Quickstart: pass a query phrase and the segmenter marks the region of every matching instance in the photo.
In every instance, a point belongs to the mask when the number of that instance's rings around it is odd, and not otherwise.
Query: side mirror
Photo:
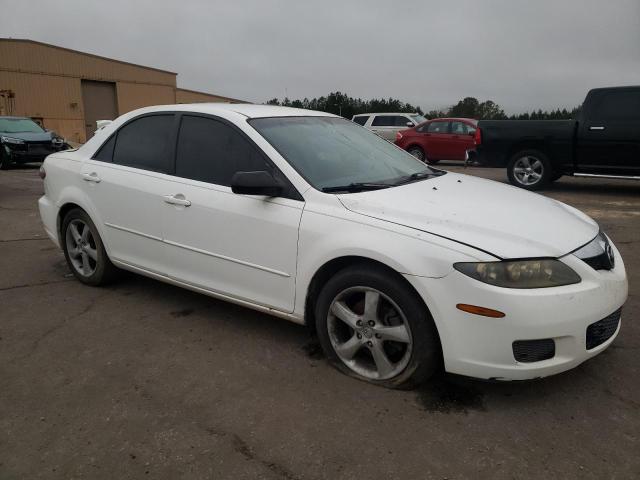
[[[281,195],[283,189],[283,185],[279,181],[274,178],[272,174],[266,171],[251,171],[249,172],[236,172],[231,180],[231,188],[233,193],[248,195],[260,195],[274,197]]]
[[[409,121],[406,123],[406,125],[409,129],[410,128],[414,127],[415,125],[413,122]]]

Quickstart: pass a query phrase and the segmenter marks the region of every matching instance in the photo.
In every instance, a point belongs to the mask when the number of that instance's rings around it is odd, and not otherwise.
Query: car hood
[[[501,183],[474,177],[452,173],[448,173],[439,177],[386,189],[350,194],[342,194],[338,196],[343,205],[352,212],[383,220],[440,236],[477,248],[499,258],[560,257],[587,243],[597,235],[599,227],[591,218],[574,208],[552,199]]]
[[[20,132],[12,133],[0,132],[0,135],[23,140],[27,142],[39,142],[50,141],[52,140],[52,136],[51,132]]]

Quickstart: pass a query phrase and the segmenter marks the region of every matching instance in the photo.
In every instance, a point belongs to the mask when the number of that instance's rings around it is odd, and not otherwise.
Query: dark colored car
[[[579,113],[574,120],[548,120],[534,121],[512,120],[490,121],[481,120],[478,124],[477,151],[471,158],[482,165],[506,168],[509,180],[513,185],[531,190],[539,189],[565,175],[607,178],[625,178],[640,179],[640,86],[592,89],[587,95]]]
[[[43,161],[45,157],[52,153],[69,148],[64,139],[52,132],[45,130],[30,118],[22,117],[0,116],[0,169],[8,169],[14,164],[18,164]]]
[[[406,150],[417,158],[431,164],[436,163],[441,160],[466,160],[466,151],[475,149],[474,137],[476,130],[477,121],[469,118],[437,118],[422,123],[415,127],[397,132],[395,144]]]

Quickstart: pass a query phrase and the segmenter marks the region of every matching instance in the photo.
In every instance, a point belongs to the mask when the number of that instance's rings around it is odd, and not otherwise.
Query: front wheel
[[[421,161],[426,161],[426,156],[424,151],[421,147],[417,146],[412,146],[406,151],[410,154],[416,158]]]
[[[9,169],[11,165],[11,161],[9,157],[4,152],[0,151],[0,170],[7,170]]]
[[[553,173],[548,157],[542,152],[535,150],[524,150],[513,155],[507,167],[507,173],[510,184],[529,190],[538,190],[550,183]]]
[[[413,388],[430,377],[441,364],[441,352],[438,334],[434,322],[421,299],[400,276],[381,267],[364,264],[342,270],[327,282],[317,298],[315,314],[317,333],[324,352],[334,367],[346,374],[368,382],[391,388]]]

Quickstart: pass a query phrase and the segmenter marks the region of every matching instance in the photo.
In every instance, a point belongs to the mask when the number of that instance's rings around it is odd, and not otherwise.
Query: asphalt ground
[[[47,238],[40,224],[36,201],[44,189],[34,167],[0,171],[0,479],[114,479],[137,478],[180,479],[401,479],[638,478],[640,474],[640,329],[636,321],[640,310],[640,182],[562,178],[543,194],[571,204],[595,218],[620,249],[630,278],[630,297],[624,309],[621,333],[607,351],[569,372],[537,381],[495,384],[440,374],[417,391],[393,391],[371,386],[340,374],[326,363],[317,344],[304,327],[162,283],[130,274],[109,288],[90,288],[72,279],[61,252]],[[471,168],[464,173],[505,181],[505,171]],[[442,164],[444,168],[462,172],[461,166]]]

